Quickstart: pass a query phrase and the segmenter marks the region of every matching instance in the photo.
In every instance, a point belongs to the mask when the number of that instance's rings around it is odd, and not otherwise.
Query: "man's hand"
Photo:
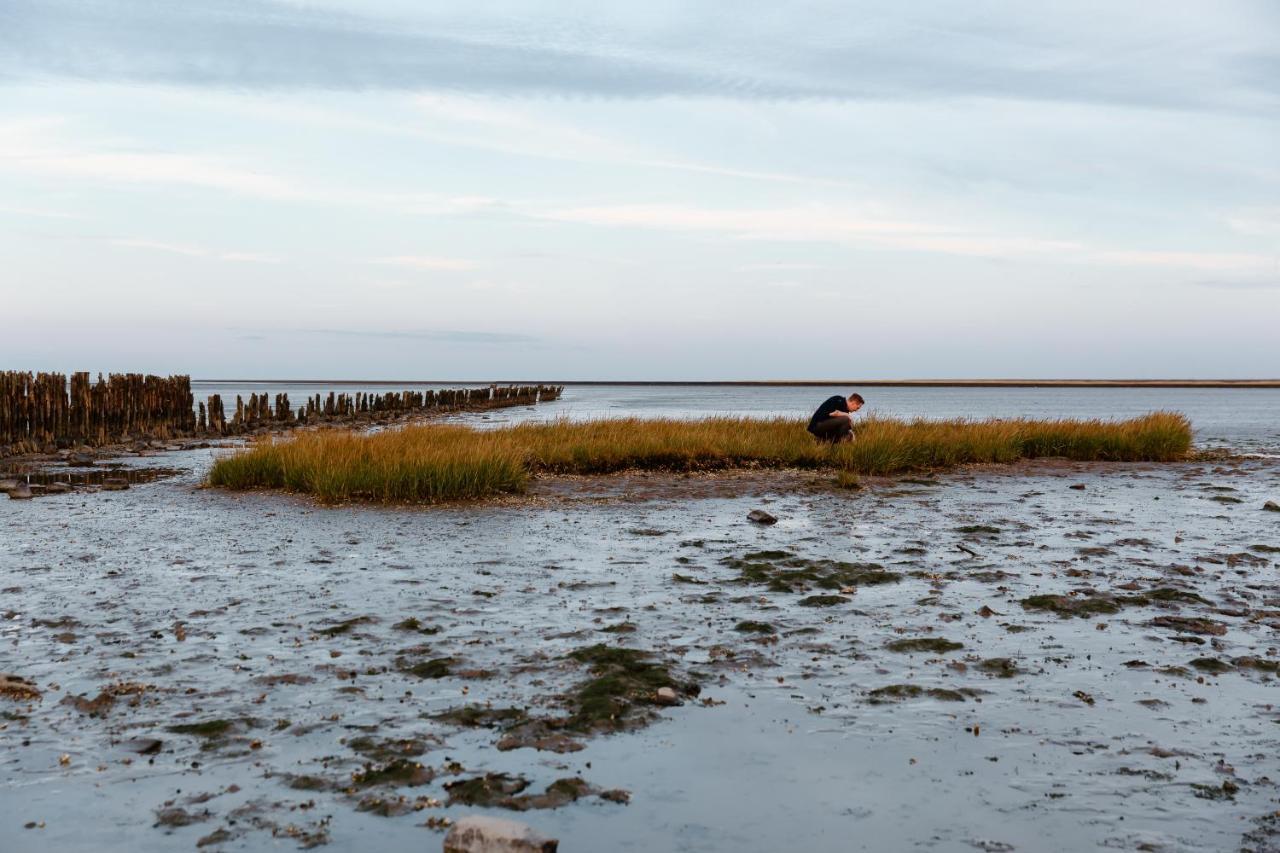
[[[829,417],[840,417],[851,418],[851,414],[847,412],[837,410],[833,411],[829,414]]]

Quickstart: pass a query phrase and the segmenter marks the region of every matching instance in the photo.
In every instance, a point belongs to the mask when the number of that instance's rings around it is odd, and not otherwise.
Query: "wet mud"
[[[4,850],[436,849],[449,822],[472,811],[519,817],[570,850],[1036,850],[1051,849],[1274,850],[1280,842],[1280,521],[1262,506],[1280,497],[1280,463],[1264,459],[1220,459],[1164,466],[1054,463],[977,469],[837,489],[812,474],[745,472],[717,477],[633,475],[539,481],[530,497],[427,510],[320,506],[279,494],[230,494],[198,487],[212,450],[166,453],[166,477],[133,480],[129,489],[0,503],[0,761]],[[746,520],[754,508],[779,519],[767,528]]]

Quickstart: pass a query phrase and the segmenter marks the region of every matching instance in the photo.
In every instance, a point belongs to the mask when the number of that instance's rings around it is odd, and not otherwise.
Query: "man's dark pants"
[[[818,440],[833,443],[840,441],[852,433],[852,426],[851,419],[844,417],[828,417],[810,426],[809,430]]]

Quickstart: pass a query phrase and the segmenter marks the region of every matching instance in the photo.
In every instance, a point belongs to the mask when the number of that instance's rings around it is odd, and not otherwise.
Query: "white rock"
[[[544,838],[530,826],[514,821],[470,814],[458,820],[443,841],[443,853],[557,853],[558,840]]]
[[[680,704],[680,701],[675,691],[669,687],[662,687],[657,690],[656,698],[657,704],[671,706]]]

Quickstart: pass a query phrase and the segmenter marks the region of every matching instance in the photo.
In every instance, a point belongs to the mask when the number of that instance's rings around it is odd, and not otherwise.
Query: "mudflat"
[[[135,479],[128,491],[50,493],[30,502],[0,499],[0,674],[0,821],[7,851],[333,848],[435,849],[448,822],[475,811],[519,818],[569,850],[811,850],[1270,849],[1276,845],[1280,722],[1280,514],[1262,508],[1280,497],[1280,461],[1262,458],[1101,465],[1046,461],[868,481],[853,491],[801,471],[535,479],[527,497],[427,508],[327,507],[279,493],[233,493],[199,487],[216,449],[190,449],[128,464],[163,464],[169,477]],[[754,508],[779,519],[766,527],[746,519]]]

